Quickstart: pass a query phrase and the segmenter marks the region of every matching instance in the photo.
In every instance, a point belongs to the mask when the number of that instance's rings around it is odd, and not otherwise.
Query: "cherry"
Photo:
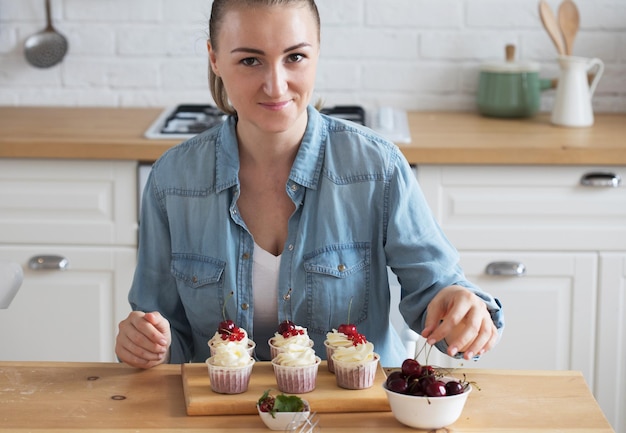
[[[351,336],[357,334],[357,330],[356,325],[352,324],[342,324],[338,326],[338,331],[348,336]]]
[[[428,397],[442,397],[446,395],[446,387],[444,382],[439,380],[435,380],[426,385],[425,392]]]
[[[232,334],[235,330],[237,328],[233,320],[228,319],[221,322],[220,323],[218,327],[218,332],[223,335],[227,335]]]
[[[460,382],[456,381],[450,381],[445,384],[445,387],[447,395],[456,395],[461,394],[463,393],[465,389],[463,385]]]
[[[434,377],[435,375],[435,371],[433,366],[429,365],[425,365],[422,369],[422,376],[429,376]]]
[[[350,315],[353,298],[352,296],[349,303],[348,312],[347,323],[345,324],[340,324],[337,330],[342,333],[348,336],[351,336],[357,334],[357,330],[356,325],[350,323]]]
[[[390,380],[388,379],[386,383],[387,389],[394,392],[404,394],[407,390],[408,385],[406,380],[403,378],[399,377],[395,377]]]
[[[420,381],[412,381],[414,382],[410,383],[406,391],[406,394],[416,396],[426,396],[426,394]]]
[[[292,321],[286,320],[282,322],[281,322],[278,327],[278,332],[281,334],[289,334],[291,331],[296,329],[296,326]]]
[[[392,371],[387,377],[387,382],[391,381],[391,380],[399,378],[404,380],[405,378],[405,377],[401,371],[395,370],[396,371]]]
[[[414,359],[408,358],[403,361],[402,366],[402,373],[407,376],[415,375],[420,376],[422,373],[422,368],[418,361]]]

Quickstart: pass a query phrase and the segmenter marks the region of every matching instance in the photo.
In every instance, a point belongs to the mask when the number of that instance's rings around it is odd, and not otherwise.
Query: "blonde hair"
[[[319,14],[315,0],[214,0],[212,6],[211,14],[209,22],[209,36],[214,52],[219,49],[217,42],[223,19],[229,8],[236,7],[250,7],[269,6],[292,5],[301,5],[309,8],[316,22],[318,31],[318,41],[321,27]],[[221,78],[215,74],[209,64],[209,87],[215,103],[219,109],[228,114],[236,114],[236,111],[230,103],[229,98]]]

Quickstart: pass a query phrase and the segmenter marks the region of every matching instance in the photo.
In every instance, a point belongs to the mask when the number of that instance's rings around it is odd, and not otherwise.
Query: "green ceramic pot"
[[[539,110],[541,99],[541,91],[551,88],[552,84],[550,79],[540,79],[539,74],[539,65],[535,63],[517,63],[505,62],[486,64],[481,68],[477,96],[477,103],[480,113],[486,116],[506,118],[520,118],[533,116]]]

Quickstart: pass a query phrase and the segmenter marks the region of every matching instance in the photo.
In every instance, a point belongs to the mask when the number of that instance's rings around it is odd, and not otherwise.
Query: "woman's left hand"
[[[428,306],[424,329],[421,334],[431,345],[443,339],[448,343],[448,355],[454,356],[461,351],[466,360],[472,359],[476,355],[481,355],[494,347],[498,339],[498,332],[484,301],[469,290],[460,286],[448,286],[440,291],[432,300]]]

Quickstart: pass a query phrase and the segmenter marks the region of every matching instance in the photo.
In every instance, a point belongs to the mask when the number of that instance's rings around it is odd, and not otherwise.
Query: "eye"
[[[239,62],[245,66],[254,66],[259,64],[259,62],[257,58],[252,57],[248,57],[241,60]]]
[[[287,60],[288,63],[297,63],[303,60],[306,56],[300,53],[294,53],[288,55]]]

